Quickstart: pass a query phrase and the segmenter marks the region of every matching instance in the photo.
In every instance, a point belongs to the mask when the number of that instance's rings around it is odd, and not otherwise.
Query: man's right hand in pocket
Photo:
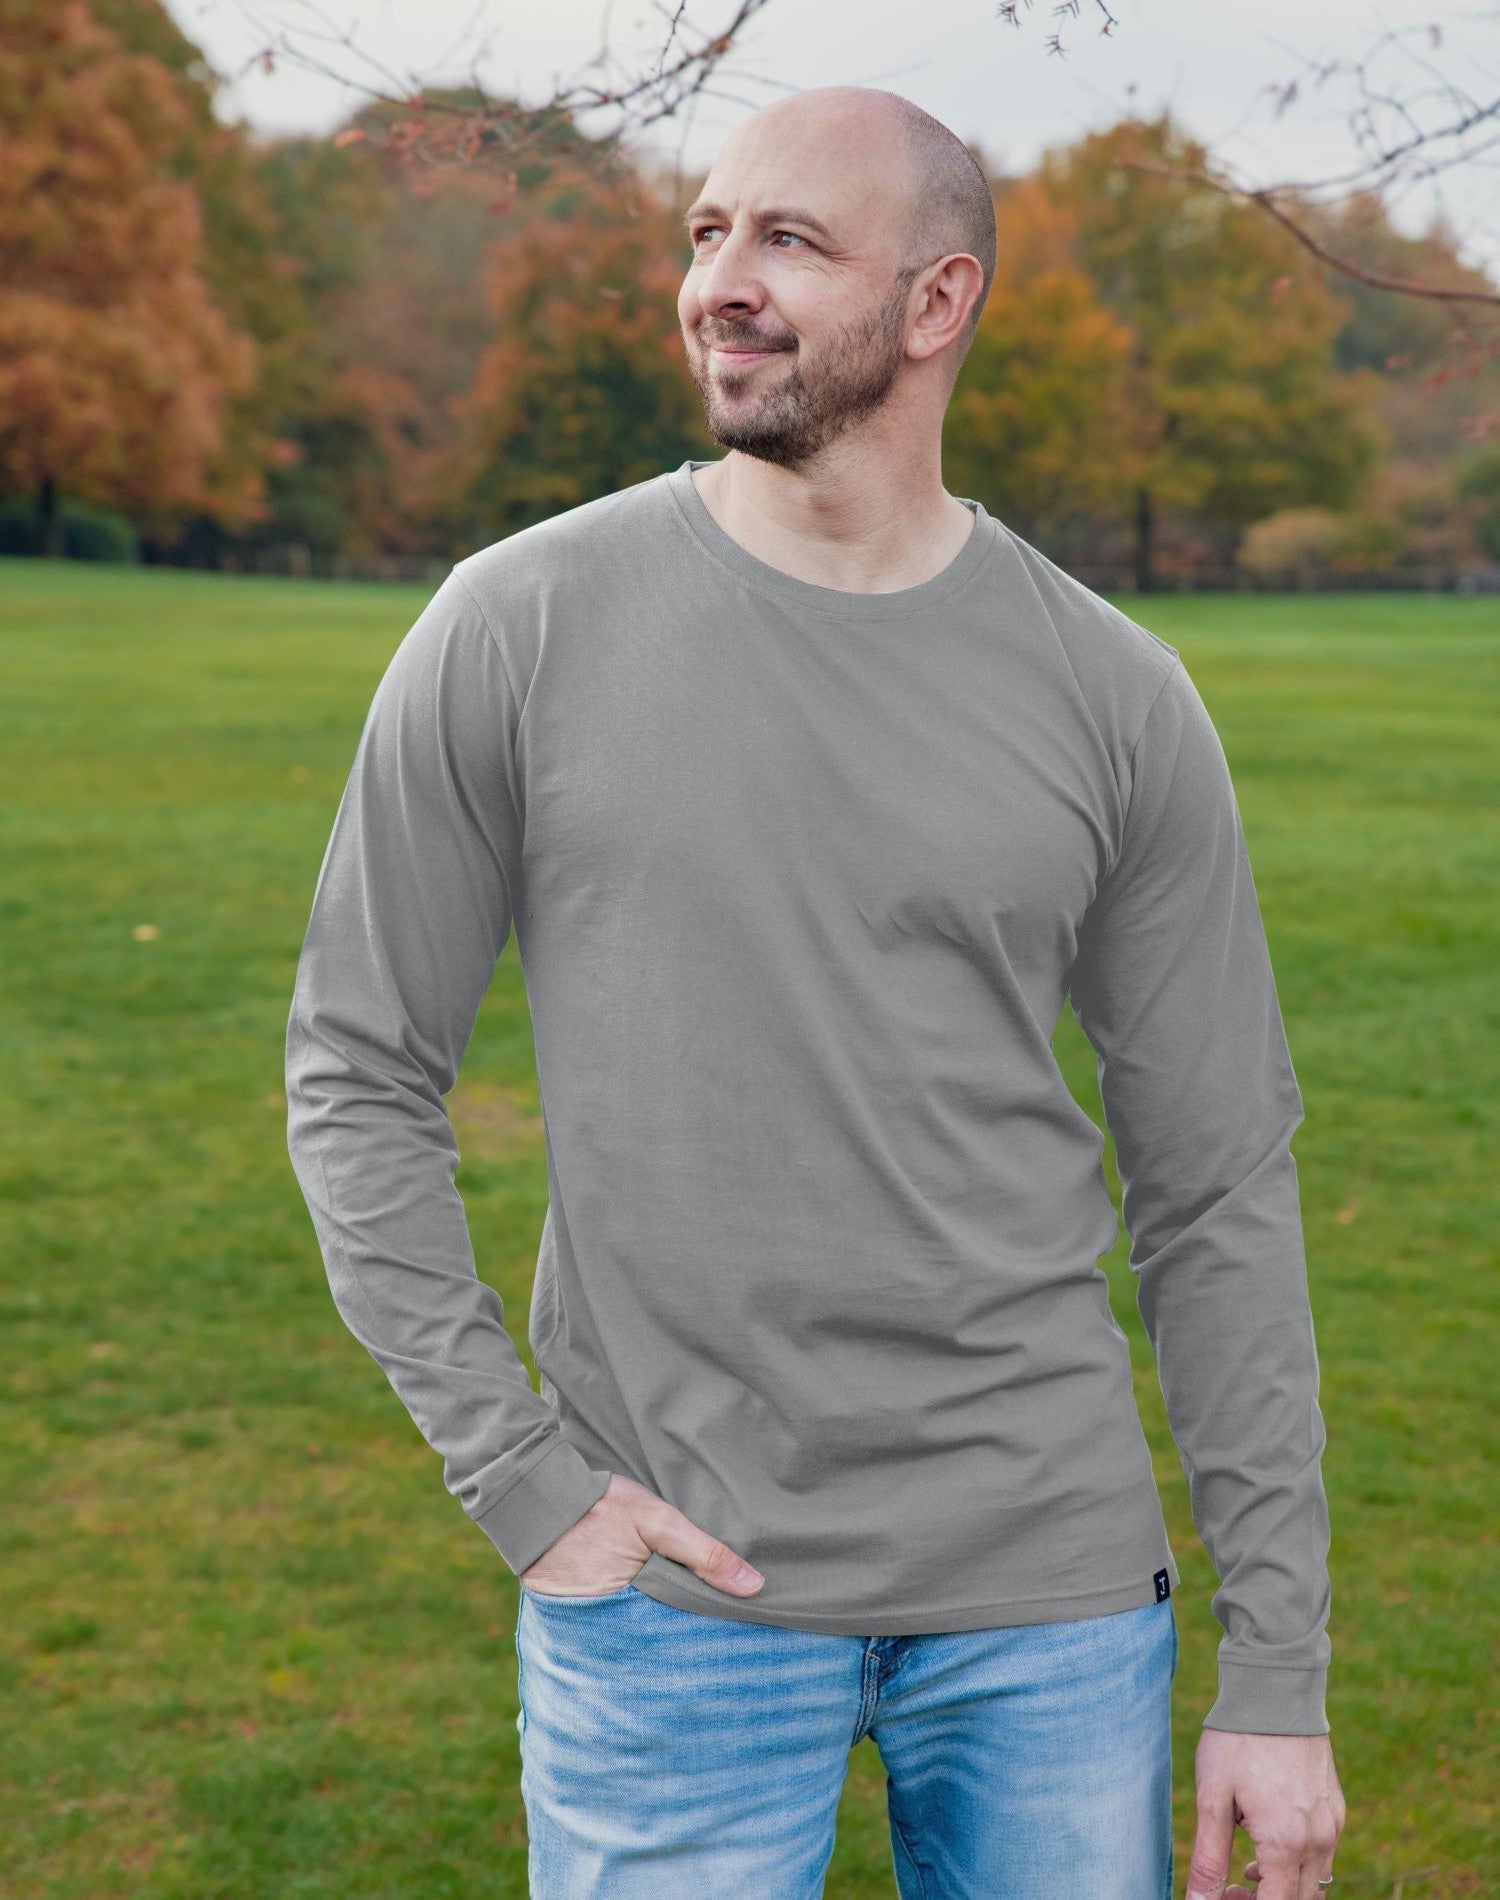
[[[613,1474],[607,1492],[520,1576],[521,1585],[561,1597],[605,1595],[630,1583],[655,1551],[683,1565],[713,1587],[733,1596],[752,1596],[763,1587],[764,1578],[721,1541],[712,1537],[647,1487],[622,1474]]]

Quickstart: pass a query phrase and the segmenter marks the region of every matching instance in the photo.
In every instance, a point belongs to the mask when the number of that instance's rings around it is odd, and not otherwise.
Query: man
[[[1223,1894],[1237,1823],[1255,1840],[1260,1900],[1308,1900],[1327,1884],[1344,1811],[1324,1714],[1329,1593],[1317,1370],[1290,1137],[1302,1118],[1234,794],[1214,728],[1176,653],[941,482],[940,425],[996,265],[992,196],[962,142],[896,94],[833,86],[779,100],[737,128],[690,211],[680,327],[713,437],[728,451],[570,511],[461,560],[401,644],[373,701],[316,889],[288,1030],[289,1144],[340,1309],[445,1461],[445,1481],[518,1577],[522,1764],[533,1894],[798,1900],[821,1892],[850,1745],[870,1733],[887,1765],[893,1857],[904,1897],[1153,1900],[1172,1893],[1170,1706],[1177,1574],[1099,1258],[1118,1234],[1096,1129],[1065,1088],[1050,1041],[1066,997],[1097,1051],[1145,1321],[1218,1589],[1220,1687],[1200,1740],[1191,1894]],[[474,1267],[444,1105],[512,925],[534,1026],[550,1188],[528,1330],[543,1388],[537,1396]]]

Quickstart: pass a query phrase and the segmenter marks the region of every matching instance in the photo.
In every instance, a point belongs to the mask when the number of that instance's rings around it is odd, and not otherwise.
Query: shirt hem
[[[819,1633],[843,1635],[907,1635],[948,1633],[996,1627],[1079,1620],[1141,1608],[1167,1599],[1160,1596],[1153,1576],[1077,1594],[1002,1600],[957,1608],[896,1611],[864,1610],[846,1614],[775,1610],[761,1605],[756,1598],[734,1598],[698,1581],[683,1583],[676,1574],[679,1567],[655,1552],[632,1581],[635,1589],[666,1605],[695,1613]],[[1162,1564],[1174,1589],[1180,1581],[1175,1561],[1165,1552]]]

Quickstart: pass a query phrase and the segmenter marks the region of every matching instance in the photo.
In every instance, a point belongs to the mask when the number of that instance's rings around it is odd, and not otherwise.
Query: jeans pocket
[[[630,1582],[618,1589],[600,1594],[568,1594],[543,1592],[523,1583],[520,1587],[524,1594],[534,1602],[551,1605],[587,1605],[605,1603],[637,1593],[634,1582]]]

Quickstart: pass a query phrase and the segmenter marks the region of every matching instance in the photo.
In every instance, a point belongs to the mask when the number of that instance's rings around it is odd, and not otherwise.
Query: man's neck
[[[957,556],[975,527],[974,512],[943,489],[940,478],[914,496],[910,483],[883,490],[865,482],[838,495],[794,475],[733,455],[692,473],[695,487],[716,524],[750,554],[796,579],[846,592],[885,593],[917,586],[941,573]]]

